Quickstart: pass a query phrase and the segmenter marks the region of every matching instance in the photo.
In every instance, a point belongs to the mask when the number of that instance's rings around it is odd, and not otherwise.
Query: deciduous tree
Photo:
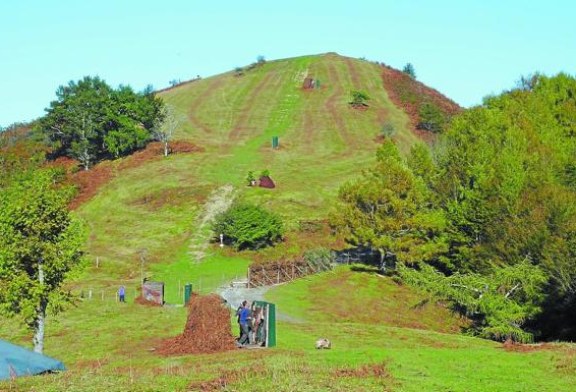
[[[71,195],[71,190],[58,184],[58,177],[53,171],[35,170],[23,174],[3,189],[0,195],[0,313],[7,316],[19,316],[34,332],[34,350],[41,353],[43,349],[45,319],[48,308],[57,313],[69,298],[62,286],[68,274],[80,261],[83,232],[81,225],[68,212],[67,205]]]

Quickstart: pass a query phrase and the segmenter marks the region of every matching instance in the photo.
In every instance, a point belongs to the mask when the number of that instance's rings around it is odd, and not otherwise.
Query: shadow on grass
[[[354,264],[356,265],[351,265],[350,269],[354,272],[360,272],[371,273],[381,275],[380,271],[377,267],[368,265],[360,264]]]

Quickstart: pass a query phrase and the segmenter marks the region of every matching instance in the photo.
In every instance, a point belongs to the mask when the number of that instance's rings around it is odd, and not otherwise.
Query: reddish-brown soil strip
[[[419,112],[421,107],[425,102],[429,102],[438,107],[441,111],[450,116],[455,115],[463,110],[460,106],[436,90],[426,86],[422,83],[415,80],[405,73],[382,64],[382,78],[384,86],[388,93],[388,95],[394,104],[408,115],[413,132],[419,137],[427,141],[431,141],[435,139],[435,135],[431,132],[420,130],[416,128],[420,120]]]
[[[355,65],[357,60],[353,60],[350,58],[346,57],[345,56],[344,61],[346,63],[353,87],[355,89],[359,89],[361,84],[359,75]]]
[[[196,114],[200,106],[208,101],[208,98],[212,96],[224,82],[226,80],[223,78],[213,78],[209,83],[204,92],[198,95],[190,104],[188,108],[188,117],[190,121],[194,126],[202,131],[207,134],[212,134],[213,130],[199,119]]]
[[[332,94],[325,103],[326,108],[335,122],[336,127],[345,145],[349,148],[356,145],[356,139],[349,134],[346,130],[346,124],[343,117],[336,106],[337,101],[342,99],[344,92],[338,73],[334,65],[330,62],[328,69],[328,73],[330,84],[335,87]]]
[[[244,107],[241,109],[234,126],[229,135],[229,139],[234,145],[239,140],[240,140],[247,130],[251,128],[250,123],[250,118],[253,114],[252,107],[253,107],[253,103],[262,92],[267,89],[273,77],[273,74],[269,72],[264,76],[260,82],[249,94],[244,101],[245,103]]]

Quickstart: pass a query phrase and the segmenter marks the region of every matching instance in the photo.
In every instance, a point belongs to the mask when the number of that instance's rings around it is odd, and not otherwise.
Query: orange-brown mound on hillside
[[[193,295],[190,300],[188,307],[188,317],[186,325],[182,334],[178,336],[164,340],[156,350],[158,354],[167,356],[174,355],[220,352],[235,349],[235,340],[232,334],[230,320],[230,313],[227,307],[223,303],[222,298],[214,294],[205,296]]]

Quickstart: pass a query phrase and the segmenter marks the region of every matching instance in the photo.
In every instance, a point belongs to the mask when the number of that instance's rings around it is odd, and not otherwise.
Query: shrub
[[[362,91],[354,90],[355,91],[351,91],[351,100],[349,104],[355,107],[363,106],[367,106],[366,101],[370,100],[370,98],[366,93]]]
[[[447,121],[446,115],[435,105],[429,102],[425,102],[421,107],[419,111],[420,121],[417,126],[417,128],[429,131],[436,133],[441,132],[445,128]]]
[[[213,225],[213,231],[216,236],[224,234],[224,241],[239,250],[248,249],[257,249],[272,245],[283,238],[284,228],[281,218],[276,214],[268,211],[258,206],[245,203],[236,203],[228,210],[222,213],[217,216]]]
[[[254,171],[249,171],[247,175],[246,180],[248,183],[248,185],[253,185],[253,182],[257,180],[256,179],[254,175]]]
[[[396,132],[396,130],[394,126],[391,122],[388,121],[384,123],[381,129],[381,135],[387,138],[391,138]]]
[[[408,75],[413,79],[416,79],[416,75],[414,67],[411,63],[407,63],[403,68],[402,72],[403,72]]]

